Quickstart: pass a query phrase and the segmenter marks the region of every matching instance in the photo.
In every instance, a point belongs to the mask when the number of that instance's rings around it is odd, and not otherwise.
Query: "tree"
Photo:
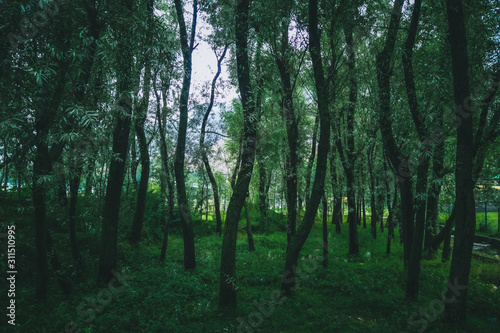
[[[220,283],[219,305],[223,307],[236,307],[236,290],[233,284],[235,277],[236,238],[238,230],[238,225],[240,214],[246,198],[253,170],[255,154],[256,136],[256,115],[255,104],[253,100],[253,93],[250,82],[250,76],[248,54],[248,27],[250,0],[242,0],[237,5],[235,11],[236,53],[238,81],[243,109],[244,124],[243,129],[243,148],[241,156],[241,164],[227,210],[222,247],[221,260]]]
[[[146,7],[147,22],[145,38],[147,42],[144,59],[144,76],[143,95],[136,110],[137,113],[134,124],[135,130],[139,143],[141,167],[141,176],[137,196],[136,209],[132,226],[131,243],[137,243],[140,241],[145,208],[147,191],[148,187],[150,168],[149,144],[146,137],[145,128],[145,124],[149,106],[149,98],[151,87],[151,46],[153,38],[153,30],[154,0],[148,0]]]
[[[457,145],[455,179],[456,193],[456,205],[457,209],[455,234],[452,259],[448,282],[452,285],[459,284],[463,286],[468,286],[475,229],[475,203],[473,191],[473,160],[474,156],[473,143],[473,116],[470,104],[469,67],[464,8],[461,0],[446,0],[451,50],[454,96],[457,132]],[[454,323],[463,322],[466,318],[466,311],[467,289],[461,290],[459,294],[448,288],[446,294],[447,299],[451,299],[456,296],[456,301],[446,303],[445,312],[446,318]]]
[[[210,99],[210,101],[203,118],[200,134],[200,147],[202,158],[201,156],[204,165],[212,187],[214,198],[214,202],[216,218],[216,231],[220,236],[222,232],[222,222],[220,210],[219,189],[215,178],[210,166],[207,154],[207,150],[205,146],[205,137],[207,121],[214,104],[216,83],[218,78],[221,73],[221,64],[226,54],[228,45],[226,45],[221,55],[218,57],[216,53],[217,63],[217,71],[212,81]]]
[[[188,112],[188,102],[191,79],[192,63],[192,54],[194,47],[198,5],[198,0],[193,0],[193,11],[191,33],[189,40],[184,19],[183,8],[183,2],[180,0],[174,0],[180,32],[181,47],[183,58],[183,80],[181,94],[179,102],[179,112],[180,110],[177,144],[175,152],[175,160],[174,167],[177,190],[179,210],[183,228],[184,242],[184,264],[186,269],[194,269],[196,264],[195,258],[194,235],[189,206],[187,198],[185,180],[184,169]]]
[[[309,49],[312,61],[315,84],[318,104],[320,129],[319,130],[318,154],[314,181],[310,198],[307,203],[304,217],[301,224],[295,235],[291,240],[288,246],[282,283],[282,292],[286,294],[293,292],[298,281],[296,276],[297,262],[301,249],[305,242],[313,225],[321,198],[324,192],[324,184],[327,168],[330,134],[329,96],[327,90],[323,68],[321,50],[321,36],[318,27],[318,0],[309,0],[309,37],[310,45]]]
[[[112,271],[116,269],[117,259],[117,248],[118,224],[122,187],[125,171],[125,165],[127,157],[130,129],[131,125],[132,103],[130,92],[132,89],[132,82],[131,77],[133,56],[132,47],[132,41],[133,31],[131,22],[122,22],[122,25],[117,29],[115,38],[118,40],[119,50],[117,54],[117,79],[118,83],[117,94],[118,103],[115,111],[117,120],[113,134],[113,156],[109,167],[108,180],[102,216],[103,218],[102,225],[101,248],[99,263],[99,277],[106,282],[110,281],[112,277]],[[117,8],[117,13],[124,17],[130,17],[133,7],[133,0],[122,0]]]

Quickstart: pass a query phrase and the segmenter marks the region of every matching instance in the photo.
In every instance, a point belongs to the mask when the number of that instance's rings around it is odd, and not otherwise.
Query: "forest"
[[[2,318],[0,332],[44,333],[151,332],[500,332],[500,92],[500,0],[353,0],[337,1],[315,0],[0,0],[0,162],[0,253]]]

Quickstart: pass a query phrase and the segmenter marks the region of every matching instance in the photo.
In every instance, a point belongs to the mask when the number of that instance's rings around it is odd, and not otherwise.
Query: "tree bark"
[[[457,283],[464,286],[468,286],[476,220],[473,190],[473,161],[474,155],[473,142],[473,115],[470,106],[469,66],[468,62],[465,18],[462,0],[447,0],[447,11],[450,39],[454,93],[457,133],[457,146],[455,178],[457,215],[452,259],[449,280],[452,285]],[[445,315],[448,320],[457,324],[466,320],[466,314],[467,288],[456,295],[456,301],[445,304]],[[455,297],[454,291],[448,289],[446,293],[447,298]]]
[[[325,269],[328,265],[328,224],[327,220],[328,210],[326,197],[327,196],[323,195],[322,202],[322,214],[323,216],[322,221],[323,243],[323,255],[322,264]]]
[[[330,171],[331,184],[332,188],[333,198],[334,204],[331,223],[336,225],[336,233],[341,233],[341,225],[343,217],[341,212],[342,200],[342,196],[340,192],[337,187],[340,187],[338,180],[336,167],[335,160],[335,149],[333,144],[329,155]]]
[[[211,169],[209,162],[205,145],[205,136],[207,121],[213,107],[215,96],[215,92],[216,84],[217,80],[221,73],[221,64],[225,56],[228,46],[226,45],[220,57],[216,55],[217,61],[217,71],[212,81],[211,90],[210,101],[204,116],[200,133],[200,143],[201,157],[207,173],[209,179],[212,187],[214,198],[214,207],[216,218],[216,231],[221,237],[222,229],[222,222],[220,210],[219,190],[218,185]]]
[[[113,154],[118,158],[112,158],[109,168],[108,180],[102,216],[103,218],[102,226],[101,247],[99,262],[99,276],[104,282],[108,282],[113,278],[112,271],[116,270],[117,258],[117,247],[118,225],[120,206],[120,202],[125,169],[125,163],[127,156],[129,138],[131,123],[132,101],[129,93],[132,88],[131,76],[133,59],[131,38],[132,34],[129,29],[125,29],[126,31],[119,32],[119,49],[117,53],[117,58],[118,68],[122,70],[118,74],[117,80],[118,84],[117,90],[118,106],[116,111],[118,119],[113,134],[113,141],[112,148]],[[121,5],[122,15],[130,14],[132,10],[132,0],[122,0]]]
[[[242,0],[237,4],[235,15],[236,41],[236,53],[238,80],[243,109],[244,121],[243,135],[244,137],[241,168],[240,167],[234,189],[228,206],[222,245],[221,262],[219,305],[223,307],[236,307],[236,289],[233,284],[235,277],[236,241],[240,213],[246,198],[253,170],[255,154],[256,134],[256,119],[255,104],[253,100],[253,94],[250,82],[250,78],[248,54],[248,19],[250,0]]]
[[[131,243],[137,243],[140,241],[144,216],[150,171],[150,164],[149,147],[144,128],[149,106],[149,98],[151,87],[151,61],[148,53],[146,50],[144,60],[144,77],[143,96],[140,102],[137,110],[137,114],[134,125],[139,143],[141,167],[141,177],[137,194],[136,208],[132,226]],[[146,9],[147,15],[147,26],[146,39],[147,43],[146,48],[151,46],[153,39],[154,0],[148,0]]]
[[[249,206],[247,200],[246,200],[244,204],[245,213],[246,223],[247,241],[248,239],[249,252],[251,252],[255,251],[255,249],[252,231],[251,229],[251,225],[250,214],[248,206]]]
[[[394,169],[397,170],[397,175],[400,182],[401,205],[404,253],[405,268],[410,257],[411,245],[413,234],[414,223],[412,186],[408,171],[408,167],[403,156],[396,144],[392,129],[390,95],[390,77],[392,76],[391,63],[393,57],[395,45],[400,24],[401,15],[404,0],[395,0],[393,9],[391,15],[388,32],[383,50],[376,56],[377,78],[379,90],[379,122],[381,130],[384,149]]]
[[[320,135],[318,146],[318,153],[315,176],[310,199],[307,201],[305,214],[302,222],[295,235],[291,240],[289,244],[286,256],[285,267],[282,283],[282,293],[289,294],[294,291],[297,286],[299,281],[296,275],[298,257],[314,223],[317,211],[321,198],[324,193],[324,182],[326,175],[330,135],[329,97],[325,81],[321,52],[320,34],[318,30],[318,0],[309,0],[309,37],[310,45],[309,49],[312,61],[318,104],[320,127],[319,131]]]
[[[308,161],[306,175],[305,199],[306,207],[310,196],[310,192],[311,180],[312,170],[316,154],[316,147],[318,128],[319,121],[319,117],[317,116],[316,115],[315,122],[313,131],[311,152]]]
[[[299,160],[298,153],[298,124],[293,102],[293,88],[291,80],[289,58],[288,60],[289,46],[288,41],[289,21],[285,20],[281,30],[281,55],[275,59],[280,74],[281,86],[283,93],[283,103],[284,117],[286,126],[288,146],[288,153],[286,167],[286,184],[287,192],[286,196],[287,206],[287,242],[289,243],[296,231],[297,208],[298,178],[298,164]],[[315,141],[313,138],[313,150],[315,150]]]
[[[194,47],[194,43],[196,27],[198,4],[197,0],[193,0],[193,11],[191,33],[189,40],[184,19],[183,8],[183,2],[180,0],[174,0],[180,31],[180,38],[183,57],[183,81],[179,105],[179,125],[174,167],[178,198],[179,211],[183,229],[184,251],[184,261],[185,269],[194,269],[196,265],[195,254],[194,233],[186,190],[184,169],[186,142],[188,111],[188,103],[191,79],[192,63],[192,52]]]
[[[76,228],[76,213],[78,194],[83,167],[82,162],[80,157],[74,155],[72,163],[70,167],[70,194],[69,217],[69,226],[70,246],[72,255],[78,268],[82,268],[83,262],[81,254],[79,250],[78,243]]]

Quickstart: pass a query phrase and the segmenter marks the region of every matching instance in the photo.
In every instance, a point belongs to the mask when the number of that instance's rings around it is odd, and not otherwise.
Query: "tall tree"
[[[236,51],[238,82],[243,110],[244,123],[243,130],[243,148],[241,156],[241,164],[227,210],[222,246],[221,259],[220,284],[219,305],[225,307],[232,307],[236,306],[236,290],[233,283],[235,278],[236,240],[240,215],[243,206],[246,198],[253,170],[255,155],[256,135],[257,129],[255,103],[250,82],[249,60],[248,53],[248,24],[249,18],[250,0],[242,0],[237,3],[235,11]]]
[[[409,175],[407,162],[396,143],[392,127],[391,102],[391,88],[390,79],[392,75],[392,63],[394,51],[398,33],[404,0],[395,0],[391,14],[389,25],[384,47],[376,58],[379,106],[379,122],[381,130],[384,150],[392,166],[396,171],[400,184],[401,204],[404,253],[405,268],[407,266],[410,256],[414,225],[412,181]]]
[[[183,0],[174,0],[180,32],[180,39],[183,58],[183,80],[181,93],[179,103],[179,122],[177,144],[175,152],[175,159],[174,168],[176,181],[179,211],[183,229],[184,247],[184,264],[186,269],[194,269],[196,264],[195,258],[194,233],[186,191],[184,168],[185,159],[186,141],[188,113],[188,103],[191,80],[192,64],[192,54],[194,47],[198,6],[198,0],[193,0],[193,9],[192,22],[190,36],[188,34],[184,18]]]
[[[116,111],[117,120],[113,134],[113,141],[112,150],[114,155],[109,166],[108,179],[105,199],[104,200],[100,258],[99,259],[99,277],[106,282],[111,280],[112,276],[112,271],[116,269],[117,259],[117,247],[118,225],[120,206],[121,192],[123,183],[129,143],[129,136],[131,124],[132,105],[132,101],[130,93],[133,85],[131,76],[132,72],[133,52],[132,53],[133,25],[129,20],[122,20],[115,31],[119,49],[117,53],[117,95],[118,103]],[[133,4],[133,0],[122,0],[116,8],[118,17],[128,18],[132,16]]]
[[[284,10],[285,14],[285,18],[281,22],[281,34],[280,32],[281,47],[279,53],[275,58],[276,63],[280,74],[280,79],[283,98],[283,117],[285,121],[288,145],[288,155],[286,161],[286,185],[287,193],[286,197],[287,203],[287,238],[288,244],[295,233],[296,229],[297,210],[298,172],[298,165],[299,161],[298,154],[298,124],[293,101],[293,89],[295,84],[291,81],[290,65],[289,29],[290,15],[292,1],[286,1]],[[313,138],[313,150],[315,150],[315,141]],[[308,192],[305,196],[308,197]]]
[[[200,143],[201,157],[204,165],[212,187],[214,198],[214,202],[216,218],[216,231],[220,236],[222,232],[222,222],[220,210],[219,190],[217,182],[211,169],[210,164],[208,159],[207,148],[205,145],[205,139],[206,127],[208,120],[210,114],[214,104],[216,84],[217,80],[221,73],[222,69],[221,65],[227,51],[227,44],[219,57],[216,53],[217,63],[217,71],[212,81],[211,90],[210,101],[206,111],[203,118],[200,134]]]
[[[134,125],[139,144],[141,167],[141,176],[139,186],[137,193],[136,209],[132,226],[131,242],[136,243],[140,242],[146,202],[146,198],[149,180],[150,166],[149,145],[146,137],[145,128],[145,124],[149,106],[149,98],[151,87],[151,80],[152,76],[151,69],[151,47],[153,36],[154,0],[148,0],[146,4],[146,21],[147,19],[145,39],[146,40],[144,60],[143,95],[136,110],[137,114],[135,118]]]
[[[457,134],[457,142],[455,182],[456,205],[457,209],[455,234],[452,259],[448,283],[454,285],[459,284],[463,286],[468,286],[476,219],[473,189],[473,160],[474,156],[473,117],[470,101],[469,64],[468,56],[464,8],[461,0],[446,0],[447,10],[452,67]],[[456,302],[446,302],[445,313],[447,319],[455,323],[461,322],[466,319],[466,311],[467,289],[458,291],[448,288],[446,294],[447,299],[452,299],[456,296]]]
[[[306,205],[306,209],[304,217],[296,233],[292,238],[287,249],[285,265],[285,269],[282,282],[282,293],[289,294],[295,290],[297,279],[296,273],[298,257],[303,246],[312,228],[320,202],[324,192],[324,183],[327,170],[328,154],[330,142],[330,132],[329,97],[322,63],[321,44],[321,36],[318,26],[318,0],[309,0],[309,41],[310,45],[309,49],[312,61],[315,85],[317,97],[319,114],[319,137],[316,170],[311,195]]]

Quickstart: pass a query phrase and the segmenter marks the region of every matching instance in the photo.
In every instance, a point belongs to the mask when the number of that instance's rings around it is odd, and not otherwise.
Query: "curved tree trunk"
[[[414,223],[413,204],[413,197],[411,179],[409,176],[408,167],[405,159],[397,146],[392,129],[390,93],[391,89],[390,82],[390,77],[392,76],[391,63],[393,56],[398,33],[404,0],[395,0],[392,12],[384,47],[382,51],[376,56],[377,78],[379,90],[379,122],[381,130],[383,144],[385,152],[397,174],[400,183],[401,205],[404,254],[404,262],[406,268],[410,257],[411,245],[413,234]]]
[[[243,132],[244,140],[243,144],[242,161],[232,195],[228,206],[222,245],[221,262],[219,305],[225,307],[236,307],[236,290],[233,284],[235,277],[236,237],[237,237],[239,217],[246,198],[253,170],[255,154],[256,134],[256,118],[255,105],[253,99],[253,94],[250,82],[250,78],[248,54],[248,24],[249,0],[242,0],[237,4],[235,16],[236,36],[236,53],[238,80],[241,97],[244,113],[244,125]]]
[[[191,79],[192,63],[192,53],[194,45],[198,5],[198,1],[194,0],[191,33],[189,40],[184,19],[183,8],[183,2],[180,0],[174,0],[180,31],[180,38],[183,57],[183,81],[179,105],[179,112],[180,110],[177,144],[175,152],[175,158],[174,167],[178,198],[179,211],[183,229],[184,251],[184,261],[185,269],[194,269],[196,265],[195,257],[194,234],[190,211],[186,191],[184,168],[185,158],[188,111],[188,103]]]
[[[205,136],[207,121],[213,107],[215,96],[215,92],[216,84],[217,80],[221,73],[221,64],[225,56],[228,46],[226,45],[220,57],[216,55],[217,61],[217,71],[212,81],[211,89],[210,102],[208,106],[203,119],[202,124],[200,135],[200,143],[201,157],[207,173],[209,179],[212,187],[214,198],[214,207],[216,218],[216,231],[220,236],[222,232],[222,222],[220,210],[219,189],[216,181],[210,166],[206,150],[205,143]]]
[[[293,88],[291,80],[289,59],[287,54],[290,52],[288,42],[289,21],[285,20],[286,24],[282,24],[281,41],[281,55],[275,59],[280,75],[281,85],[283,92],[283,104],[284,116],[287,134],[288,148],[288,155],[286,161],[286,186],[287,192],[286,196],[287,206],[287,242],[289,243],[296,231],[297,208],[298,180],[298,165],[299,161],[298,152],[298,125],[293,102]],[[315,140],[313,137],[313,145],[312,160],[314,161]],[[306,196],[309,191],[307,186]],[[310,179],[310,173],[308,175]]]
[[[310,45],[309,50],[311,55],[318,101],[320,128],[319,132],[320,136],[318,146],[318,155],[315,176],[311,196],[306,205],[306,211],[302,222],[295,235],[291,240],[288,247],[285,264],[282,283],[282,293],[289,294],[294,291],[298,281],[296,274],[298,258],[302,247],[307,239],[314,222],[319,204],[324,193],[324,182],[326,175],[330,135],[329,97],[327,91],[323,68],[321,52],[320,34],[318,30],[318,0],[309,0],[309,37]]]
[[[101,243],[101,249],[99,261],[99,277],[107,283],[113,278],[112,271],[116,269],[117,259],[117,247],[118,225],[120,206],[121,193],[124,177],[127,155],[131,123],[132,101],[129,93],[132,88],[132,83],[131,78],[133,55],[131,50],[132,44],[130,40],[131,36],[131,31],[124,31],[119,33],[119,43],[120,47],[117,53],[117,58],[118,66],[121,70],[117,79],[118,84],[117,95],[119,112],[118,119],[113,134],[113,139],[112,152],[119,158],[112,158],[109,168],[107,187],[104,201]],[[123,0],[121,8],[124,12],[122,15],[130,14],[132,10],[132,4],[130,0]]]

